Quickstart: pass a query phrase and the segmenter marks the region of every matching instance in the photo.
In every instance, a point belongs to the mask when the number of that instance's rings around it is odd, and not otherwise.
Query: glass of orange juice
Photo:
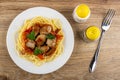
[[[73,18],[76,22],[81,23],[86,21],[90,16],[91,12],[89,7],[85,4],[80,4],[76,7],[75,8],[73,12]]]

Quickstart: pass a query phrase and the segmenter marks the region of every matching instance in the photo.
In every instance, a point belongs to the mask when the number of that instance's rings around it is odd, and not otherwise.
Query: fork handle
[[[95,53],[92,60],[91,61],[89,69],[90,72],[93,72],[95,69],[97,61],[99,54],[101,42],[103,35],[105,31],[103,30],[102,30],[99,40]]]

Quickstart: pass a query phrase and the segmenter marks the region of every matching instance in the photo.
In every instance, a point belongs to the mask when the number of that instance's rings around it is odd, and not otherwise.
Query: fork
[[[105,17],[102,22],[101,27],[102,30],[101,33],[98,43],[95,53],[92,60],[91,61],[89,68],[89,71],[92,72],[95,70],[96,65],[99,54],[101,42],[103,36],[106,30],[107,31],[109,29],[112,21],[112,19],[115,14],[115,10],[113,9],[109,9]]]

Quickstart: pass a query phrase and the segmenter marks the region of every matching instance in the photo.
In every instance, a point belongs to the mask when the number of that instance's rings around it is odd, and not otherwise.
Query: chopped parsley
[[[35,40],[35,32],[33,31],[31,32],[27,35],[27,39],[28,38],[31,40]]]
[[[34,51],[34,55],[42,54],[44,52],[36,47]]]
[[[51,34],[47,34],[46,37],[46,38],[50,39],[54,39],[55,37],[55,36]]]

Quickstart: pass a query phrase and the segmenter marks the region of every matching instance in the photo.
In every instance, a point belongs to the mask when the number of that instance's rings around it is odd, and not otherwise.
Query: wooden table
[[[0,80],[2,80],[1,76],[6,76],[10,80],[120,80],[120,19],[119,21],[120,15],[120,1],[118,0],[0,0]],[[74,49],[72,55],[68,61],[63,67],[56,71],[55,72],[43,75],[37,75],[26,72],[21,69],[14,64],[9,55],[7,50],[6,43],[6,34],[8,29],[11,22],[18,14],[24,10],[32,7],[36,7],[37,6],[43,6],[50,7],[57,10],[58,11],[64,15],[68,20],[72,26],[75,38],[75,42]],[[89,64],[92,58],[97,45],[97,42],[89,43],[84,42],[79,36],[80,32],[81,31],[87,27],[91,25],[94,25],[100,27],[103,18],[105,14],[109,8],[113,8],[117,11],[110,29],[106,32],[104,36],[103,43],[101,46],[101,50],[99,58],[95,72],[91,73],[89,73],[88,68],[89,68]],[[81,4],[79,3],[84,3],[88,5],[91,9],[92,13],[88,21],[84,23],[80,24],[75,22],[72,17],[72,12],[76,5]]]

